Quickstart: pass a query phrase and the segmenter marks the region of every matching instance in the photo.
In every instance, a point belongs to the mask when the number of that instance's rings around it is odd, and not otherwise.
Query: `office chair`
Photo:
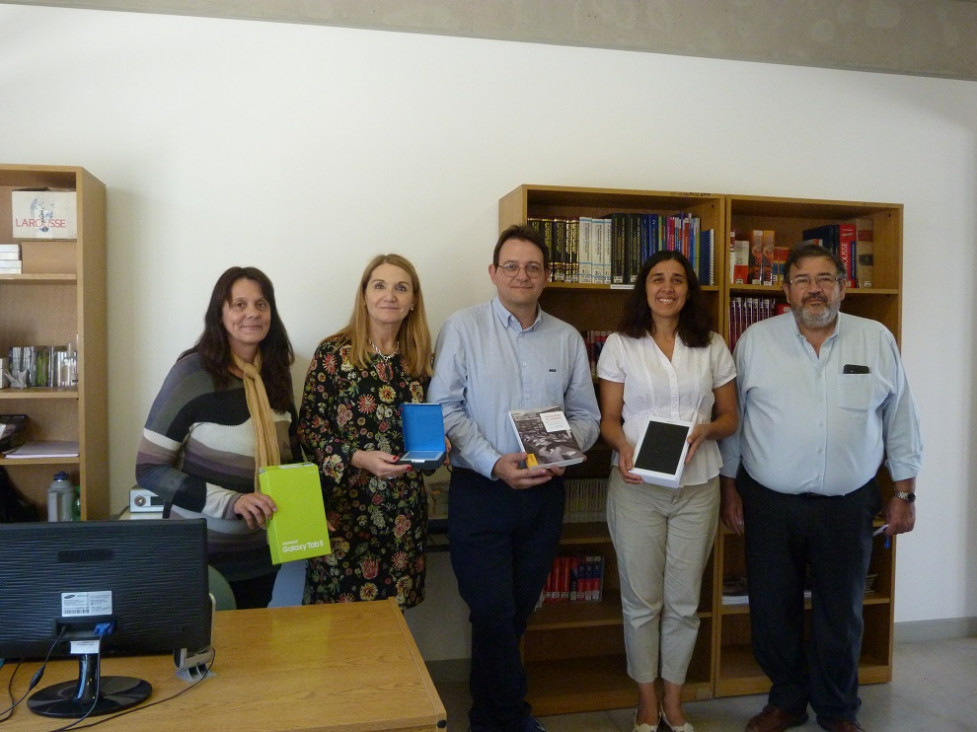
[[[208,565],[208,577],[209,591],[215,601],[215,606],[218,611],[225,610],[233,610],[237,609],[236,601],[229,583],[226,579],[217,569],[212,566]]]

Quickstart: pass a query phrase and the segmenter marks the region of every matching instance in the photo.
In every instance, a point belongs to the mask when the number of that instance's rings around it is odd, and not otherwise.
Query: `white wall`
[[[359,271],[374,252],[397,251],[411,258],[421,274],[434,333],[449,312],[492,295],[486,271],[496,227],[498,198],[522,182],[904,202],[905,220],[903,350],[922,416],[927,452],[919,483],[919,528],[899,542],[897,621],[977,617],[977,507],[970,486],[977,395],[972,385],[977,345],[973,337],[977,166],[977,85],[972,83],[600,50],[267,23],[0,5],[0,160],[11,163],[83,165],[107,184],[109,196],[109,355],[112,506],[121,509],[133,480],[133,460],[143,420],[170,364],[197,337],[212,282],[230,264],[253,264],[266,270],[278,287],[279,306],[297,351],[297,385],[319,339],[347,321]],[[423,610],[435,619],[444,612],[463,624],[463,611],[433,606]],[[441,563],[430,581],[451,586],[447,563]],[[436,647],[424,652],[435,659],[464,655]]]

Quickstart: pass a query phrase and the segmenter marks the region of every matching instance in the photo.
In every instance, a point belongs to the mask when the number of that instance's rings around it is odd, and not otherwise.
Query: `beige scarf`
[[[235,354],[231,354],[234,365],[242,372],[247,406],[254,425],[255,435],[255,486],[258,491],[258,472],[261,467],[280,464],[281,459],[275,426],[274,417],[260,373],[261,365],[261,355],[260,351],[255,354],[254,363],[246,363]]]

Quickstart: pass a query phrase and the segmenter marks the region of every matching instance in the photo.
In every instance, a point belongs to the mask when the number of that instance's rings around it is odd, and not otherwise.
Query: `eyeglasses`
[[[542,265],[532,262],[522,266],[514,262],[507,262],[499,266],[503,273],[509,277],[514,278],[519,274],[520,270],[524,270],[527,278],[534,279],[539,278],[543,273],[543,269]]]
[[[789,284],[800,289],[809,289],[813,283],[822,289],[828,289],[841,282],[843,278],[835,275],[822,274],[814,277],[813,278],[807,275],[799,275],[790,279]]]

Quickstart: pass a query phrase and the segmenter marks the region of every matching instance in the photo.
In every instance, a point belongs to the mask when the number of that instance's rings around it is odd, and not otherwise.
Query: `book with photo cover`
[[[509,419],[523,452],[527,453],[526,466],[530,468],[539,467],[561,467],[582,463],[586,458],[573,435],[565,415],[562,410],[555,406],[540,409],[520,410],[512,410],[509,414]]]
[[[653,417],[648,422],[644,429],[634,452],[634,464],[631,472],[641,476],[644,482],[677,489],[680,485],[689,444],[688,439],[694,424],[690,422]]]

